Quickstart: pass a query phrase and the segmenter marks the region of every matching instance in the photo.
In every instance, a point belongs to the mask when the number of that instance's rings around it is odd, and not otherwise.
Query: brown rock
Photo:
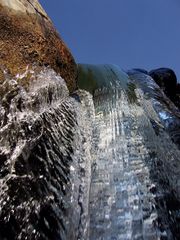
[[[40,5],[37,0],[0,0],[0,65],[1,69],[6,69],[13,77],[18,73],[23,73],[28,65],[30,67],[34,65],[38,66],[49,66],[52,68],[64,78],[71,93],[76,89],[76,79],[77,71],[75,62],[69,50],[61,39],[53,26],[51,21]],[[3,76],[0,74],[1,82]]]

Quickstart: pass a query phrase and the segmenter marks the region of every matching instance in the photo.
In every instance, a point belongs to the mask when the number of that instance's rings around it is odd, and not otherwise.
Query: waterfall
[[[135,71],[129,71],[128,75],[117,67],[112,65],[101,65],[97,66],[89,65],[79,65],[79,86],[85,89],[93,94],[95,113],[93,143],[95,151],[93,159],[89,206],[90,222],[90,229],[89,240],[110,240],[161,239],[180,239],[179,226],[180,205],[178,199],[180,199],[179,176],[180,178],[180,152],[179,148],[180,132],[180,115],[178,111],[149,76],[143,73]]]
[[[90,65],[80,64],[79,69],[78,90],[70,95],[64,80],[50,68],[45,68],[40,71],[27,69],[25,73],[12,78],[4,71],[5,81],[0,84],[0,187],[0,239],[12,240],[17,239],[22,240],[26,239],[39,240],[138,240],[142,239],[151,240],[165,239],[170,240],[180,239],[179,229],[180,201],[180,117],[179,111],[149,76],[137,70],[125,72],[113,65]]]
[[[88,228],[88,198],[91,170],[90,154],[91,146],[91,131],[92,124],[89,117],[93,111],[93,103],[90,94],[83,91],[79,91],[79,100],[69,96],[68,90],[64,80],[51,69],[46,68],[38,73],[29,69],[22,75],[17,75],[15,79],[10,79],[6,73],[6,80],[1,87],[1,93],[0,115],[1,119],[0,140],[0,239],[75,239],[82,238],[86,239]],[[26,86],[27,78],[31,84]]]

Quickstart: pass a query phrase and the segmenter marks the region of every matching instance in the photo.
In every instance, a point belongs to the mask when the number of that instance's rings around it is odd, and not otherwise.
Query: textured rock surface
[[[1,67],[0,81],[3,81],[3,70],[7,70],[13,76],[19,73],[23,73],[28,65],[30,66],[35,65],[40,66],[49,66],[52,68],[64,78],[67,83],[69,89],[72,91],[76,88],[76,64],[71,54],[64,43],[60,38],[47,15],[37,0],[0,0],[0,69]]]

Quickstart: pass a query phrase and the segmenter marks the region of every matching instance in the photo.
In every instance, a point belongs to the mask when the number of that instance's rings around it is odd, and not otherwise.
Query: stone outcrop
[[[176,75],[172,69],[166,68],[158,68],[160,69],[151,70],[149,73],[149,74],[160,87],[164,92],[171,100],[176,106],[180,108],[180,97],[179,84],[177,83],[177,79]]]
[[[175,91],[176,91],[177,79],[175,74],[174,71],[168,68],[161,68],[157,69],[150,71],[149,75],[153,78],[158,85],[162,88],[167,95],[172,96],[173,96]]]
[[[3,71],[7,71],[12,76],[23,73],[27,67],[35,66],[39,69],[44,66],[49,66],[52,68],[64,78],[70,91],[71,92],[76,89],[76,79],[77,71],[75,62],[70,52],[53,26],[51,21],[37,0],[0,0],[0,76],[0,81],[3,82]]]

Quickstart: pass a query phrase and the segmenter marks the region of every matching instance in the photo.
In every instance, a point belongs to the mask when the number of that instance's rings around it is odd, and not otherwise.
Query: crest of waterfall
[[[91,96],[83,90],[79,92],[81,103],[70,96],[65,81],[51,69],[46,68],[38,73],[32,70],[27,70],[23,75],[19,75],[11,80],[6,73],[6,81],[0,86],[1,90],[0,113],[1,122],[0,135],[0,236],[1,239],[76,239],[80,238],[86,239],[88,228],[88,198],[91,170],[91,164],[90,159],[92,127],[93,111],[93,104]],[[30,77],[28,87],[25,83]],[[24,82],[24,88],[19,82]]]

